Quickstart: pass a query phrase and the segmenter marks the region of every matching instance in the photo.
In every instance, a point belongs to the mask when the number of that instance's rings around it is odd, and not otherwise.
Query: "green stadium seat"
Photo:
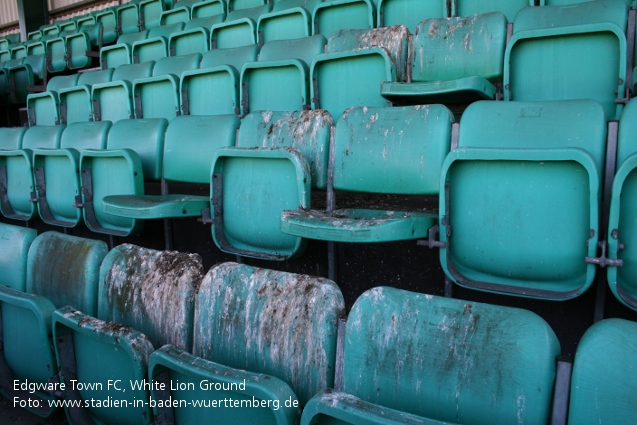
[[[150,31],[148,36],[146,39],[134,42],[132,46],[133,63],[141,63],[162,58],[168,56],[168,41],[171,34],[183,30],[184,24],[180,22],[178,23],[167,25],[157,27]]]
[[[42,384],[53,382],[58,370],[58,365],[55,360],[51,338],[51,316],[55,309],[62,306],[70,305],[89,314],[97,312],[97,299],[99,268],[108,250],[104,242],[51,232],[45,232],[36,238],[31,245],[26,262],[27,266],[26,288],[24,292],[10,287],[0,286],[0,305],[2,309],[3,363],[7,371],[11,386],[7,388],[7,382],[3,382],[0,391],[4,396],[12,400],[16,397],[20,400],[24,400],[32,412],[44,417],[48,416],[55,410],[47,402],[55,398],[40,389],[34,392],[16,391],[13,385],[14,379]],[[38,403],[28,403],[29,399]]]
[[[313,11],[312,18],[312,26],[313,30],[312,34],[320,34],[329,37],[337,31],[349,29],[355,29],[368,30],[376,27],[376,0],[333,0],[322,2],[316,5]]]
[[[395,105],[405,104],[464,103],[481,99],[495,99],[497,93],[502,91],[495,86],[502,83],[505,49],[507,34],[507,19],[502,13],[496,12],[486,14],[455,18],[433,18],[422,21],[416,28],[410,50],[411,77],[410,82],[383,82],[380,93]]]
[[[0,127],[0,150],[16,150],[21,149],[24,134],[28,129],[25,127]]]
[[[101,37],[102,31],[101,23],[88,26],[86,25],[79,29],[76,33],[67,35],[65,39],[66,47],[67,51],[66,56],[68,69],[73,70],[90,67],[93,63],[93,57],[99,57],[99,51],[102,45],[102,41]],[[93,52],[94,48],[97,51]]]
[[[192,19],[185,25],[183,31],[176,32],[170,35],[168,49],[170,56],[176,56],[194,53],[204,53],[210,50],[209,41],[210,43],[210,30],[213,25],[223,22],[224,15],[215,15],[208,17]]]
[[[221,15],[225,18],[227,11],[227,5],[225,0],[200,0],[197,4],[192,5],[191,14],[191,18],[195,19],[214,16],[217,15]]]
[[[377,0],[377,27],[400,25],[405,25],[411,32],[419,26],[421,21],[430,18],[444,18],[451,16],[448,8],[448,4],[452,4],[459,0],[452,2],[444,2],[436,0]],[[479,2],[473,1],[473,3],[483,3],[483,0]]]
[[[612,423],[616,424],[631,423],[637,412],[635,401],[637,378],[637,366],[636,362],[637,345],[633,336],[637,330],[637,323],[621,319],[612,318],[600,321],[589,328],[579,342],[572,371],[569,416],[568,421],[569,425],[584,425],[604,423]]]
[[[85,122],[93,120],[93,107],[91,99],[91,91],[94,84],[106,83],[110,82],[114,73],[114,69],[110,68],[111,69],[90,71],[81,73],[76,86],[58,89],[60,116],[60,121],[64,124],[71,124],[77,122]]]
[[[119,120],[133,118],[134,116],[134,108],[132,100],[132,83],[135,79],[151,77],[155,63],[152,61],[139,64],[122,65],[115,69],[110,83],[99,83],[93,85],[91,94],[93,105],[94,121],[105,120],[115,122]]]
[[[467,17],[473,15],[494,12],[498,12],[502,13],[507,17],[508,21],[513,22],[518,12],[525,7],[536,5],[534,0],[483,0],[479,1],[469,0],[455,0],[452,4],[454,7],[451,12],[451,16]],[[540,0],[541,5],[545,2],[546,0]]]
[[[366,30],[346,30],[338,31],[329,38],[326,53],[316,56],[312,64],[310,73],[312,81],[311,89],[312,109],[327,109],[334,117],[338,117],[350,106],[391,106],[390,102],[383,98],[380,93],[380,84],[384,81],[406,81],[405,73],[407,60],[409,31],[403,26],[397,26]]]
[[[557,300],[572,299],[587,290],[594,280],[597,267],[587,260],[596,256],[599,234],[599,211],[607,132],[606,116],[601,105],[593,100],[522,102],[477,102],[469,106],[462,116],[457,147],[447,155],[441,174],[445,190],[440,193],[440,258],[444,272],[453,282],[468,288],[516,296]]]
[[[313,184],[324,188],[327,180],[327,155],[332,117],[325,111],[282,112],[260,111],[249,114],[242,122],[237,148],[221,148],[217,150],[213,159],[210,194],[213,238],[216,244],[222,251],[249,257],[280,261],[300,255],[306,247],[306,241],[299,237],[286,234],[280,230],[281,213],[285,210],[310,207],[310,194]]]
[[[0,223],[0,276],[0,285],[5,286],[20,291],[25,291],[26,287],[27,265],[27,256],[30,247],[38,232],[34,229],[4,223]]]
[[[33,161],[32,150],[38,148],[59,148],[64,125],[59,126],[38,126],[30,127],[24,134],[21,148],[17,150],[10,150],[0,151],[0,209],[4,217],[17,220],[27,221],[34,217],[35,207],[32,199],[35,188],[32,171]]]
[[[162,12],[171,8],[166,8],[164,0],[140,0],[139,5],[139,14],[142,30],[149,30],[154,28],[160,26],[161,16]],[[172,3],[172,0],[166,0],[169,1]]]
[[[380,107],[356,107],[348,109],[336,124],[333,159],[333,187],[334,191],[376,194],[432,196],[440,194],[440,172],[451,142],[453,116],[447,108],[441,105],[384,108]],[[396,206],[384,205],[375,209],[345,208],[324,211],[299,209],[285,211],[281,217],[281,230],[289,234],[307,238],[339,242],[384,242],[422,238],[427,236],[429,229],[437,223],[436,213],[424,211],[421,199],[415,199],[408,211],[397,210]]]
[[[67,386],[65,396],[67,400],[83,400],[115,398],[128,403],[116,408],[95,405],[81,409],[66,409],[68,420],[78,424],[83,417],[95,423],[146,425],[153,423],[148,386],[135,389],[129,381],[148,382],[148,359],[155,347],[170,344],[189,351],[192,347],[193,312],[197,289],[204,274],[200,256],[172,251],[156,251],[124,243],[110,251],[104,260],[100,272],[97,314],[87,314],[71,306],[54,311],[52,321],[56,358],[61,366],[61,373],[64,383],[74,378],[81,382],[105,383],[102,388],[94,387],[73,391],[71,385]],[[110,380],[118,380],[125,392],[105,385]],[[142,400],[141,405],[134,400]]]
[[[181,74],[185,71],[199,68],[202,55],[197,53],[187,55],[170,57],[158,59],[153,69],[153,77],[134,79],[133,86],[133,93],[135,105],[135,118],[164,118],[170,121],[180,114],[179,90]]]
[[[506,47],[504,75],[504,100],[533,101],[579,99],[594,99],[602,104],[609,119],[619,119],[623,105],[614,101],[626,98],[627,45],[626,41],[627,5],[622,0],[599,0],[574,5],[533,7],[522,9],[514,21],[513,34]]]
[[[163,158],[162,180],[169,183],[210,184],[211,159],[218,148],[234,146],[240,122],[238,115],[231,115],[195,116],[178,116],[171,121],[166,131]],[[169,186],[163,195],[129,196],[125,195],[105,197],[102,202],[104,212],[124,217],[140,219],[155,219],[160,218],[202,216],[202,211],[210,206],[209,196],[199,196],[187,194],[171,194]]]
[[[246,115],[252,110],[287,111],[309,109],[310,105],[309,92],[309,66],[315,57],[323,53],[327,40],[321,35],[295,39],[271,41],[263,45],[259,54],[259,61],[245,64],[241,73],[241,82],[240,89],[243,114]]]
[[[637,103],[630,101],[624,110],[620,119],[617,149],[617,167],[612,188],[612,197],[610,209],[609,230],[607,238],[608,248],[608,257],[612,260],[619,260],[621,265],[609,265],[607,275],[609,285],[614,295],[625,305],[633,309],[637,309],[637,283],[633,273],[637,265],[637,254],[635,254],[636,229],[631,218],[637,206],[634,197],[637,173],[635,172],[637,147],[635,136],[635,118]]]
[[[560,353],[560,344],[554,332],[544,320],[530,311],[410,292],[390,287],[379,287],[367,291],[360,296],[349,313],[345,333],[342,390],[327,390],[312,398],[304,409],[301,424],[417,424],[421,425],[466,424],[480,425],[513,423],[548,424],[555,376],[556,358]]]
[[[83,149],[105,149],[108,133],[112,125],[110,121],[100,121],[96,122],[78,122],[70,123],[65,129],[62,135],[59,149],[33,149],[33,168],[35,187],[35,199],[39,214],[43,222],[55,226],[74,227],[80,223],[82,219],[79,165],[80,154]]]
[[[117,7],[117,32],[119,36],[143,31],[141,18],[140,16],[139,1],[131,1]]]
[[[59,98],[58,91],[64,88],[72,87],[76,85],[80,75],[76,73],[66,76],[56,76],[50,79],[47,84],[47,90],[41,93],[32,93],[27,96],[27,110],[29,126],[41,125],[42,126],[51,126],[61,124],[59,105]]]
[[[187,71],[182,74],[180,90],[180,100],[183,115],[211,115],[240,114],[239,94],[240,72],[245,63],[256,61],[259,50],[257,44],[253,44],[237,48],[215,49],[206,52],[203,56],[198,70]],[[216,93],[211,97],[209,93]]]
[[[259,42],[261,44],[272,41],[307,37],[312,35],[311,20],[312,22],[312,14],[316,6],[322,2],[322,0],[280,0],[273,5],[272,12],[264,14],[259,18],[257,25],[257,30]]]
[[[101,25],[102,31],[102,35],[101,36],[103,44],[113,44],[117,39],[118,35],[118,30],[117,7],[111,7],[96,11],[95,12],[95,18],[96,24]]]
[[[88,228],[94,232],[122,236],[139,233],[143,227],[143,221],[121,217],[105,212],[102,203],[103,198],[110,195],[144,195],[144,181],[159,181],[161,177],[163,157],[163,149],[165,133],[168,123],[166,119],[134,119],[116,121],[109,131],[106,150],[84,149],[80,155],[80,170],[81,174],[83,217]]]
[[[264,403],[263,407],[237,408],[159,408],[155,410],[156,418],[173,417],[175,425],[193,425],[203,423],[249,423],[287,425],[298,423],[301,408],[319,389],[333,386],[336,348],[337,319],[344,313],[343,295],[334,282],[326,279],[258,268],[232,263],[223,263],[210,270],[202,282],[195,308],[194,334],[196,335],[192,354],[171,346],[165,346],[151,355],[148,377],[157,383],[167,380],[197,383],[193,391],[155,391],[153,395],[158,399],[214,401],[226,398],[251,403]],[[208,391],[200,389],[199,382],[229,386],[243,383],[245,378],[245,389]],[[285,402],[297,404],[286,406]]]
[[[25,57],[21,65],[14,67],[9,67],[5,68],[7,75],[10,91],[10,97],[11,103],[25,103],[28,95],[33,90],[33,86],[41,84],[46,78],[45,54],[38,55],[30,55]]]
[[[117,39],[117,43],[113,45],[103,47],[100,52],[100,61],[102,69],[113,68],[118,68],[120,65],[133,63],[133,58],[132,47],[133,43],[144,40],[149,37],[150,31],[141,31],[122,35]]]

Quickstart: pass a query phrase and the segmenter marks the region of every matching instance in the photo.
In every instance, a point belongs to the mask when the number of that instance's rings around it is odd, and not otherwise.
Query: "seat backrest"
[[[148,34],[148,39],[156,37],[162,37],[169,38],[171,33],[183,30],[184,24],[183,22],[179,22],[172,24],[159,26],[151,29]]]
[[[224,65],[229,65],[234,67],[238,71],[240,71],[245,63],[256,61],[259,51],[259,47],[255,44],[251,45],[233,48],[217,49],[213,49],[203,54],[200,65],[200,69]]]
[[[77,85],[86,85],[91,86],[94,84],[101,83],[110,82],[115,70],[116,69],[110,68],[109,69],[101,70],[90,71],[81,73],[78,80]]]
[[[11,225],[4,223],[0,223],[0,276],[0,284],[21,291],[25,291],[26,285],[27,256],[30,247],[37,234],[37,230],[24,227]]]
[[[501,80],[503,75],[504,57],[507,33],[507,21],[505,16],[498,12],[457,18],[428,19],[421,22],[415,30],[410,51],[411,59],[411,78],[413,82],[426,81],[449,80],[473,76],[479,76],[491,80]]]
[[[276,61],[288,59],[298,59],[302,61],[309,67],[315,56],[324,52],[327,41],[324,36],[319,34],[313,36],[287,40],[277,40],[265,43],[262,47],[259,53],[259,62],[272,61]]]
[[[100,273],[99,288],[98,319],[130,326],[146,335],[155,348],[171,344],[188,351],[192,348],[193,332],[192,334],[194,302],[199,284],[204,274],[201,258],[198,254],[190,254],[173,251],[158,251],[144,248],[129,244],[124,244],[113,249],[104,260]]]
[[[637,323],[621,319],[612,318],[600,321],[591,326],[583,336],[578,345],[573,366],[571,379],[569,415],[568,421],[569,425],[586,425],[604,423],[630,423],[637,413],[636,404],[629,401],[637,390],[637,343],[632,336],[637,332]]]
[[[379,287],[367,291],[358,298],[351,310],[347,321],[344,352],[343,391],[371,403],[440,421],[481,425],[500,423],[546,424],[549,418],[555,374],[556,357],[560,354],[560,345],[554,332],[544,320],[530,311],[415,293],[389,287]]]
[[[65,128],[64,124],[56,126],[32,126],[26,131],[23,137],[22,148],[24,149],[47,148],[59,148],[62,134]]]
[[[143,40],[150,37],[149,36],[150,31],[142,31],[133,33],[123,34],[118,38],[117,43],[120,44],[128,44],[132,45],[135,42]]]
[[[380,108],[354,107],[346,110],[336,124],[334,162],[334,189],[341,190],[374,193],[385,193],[411,195],[437,195],[440,191],[440,174],[445,156],[449,151],[451,140],[451,128],[454,121],[452,113],[443,105],[430,105],[426,106]]]
[[[209,30],[212,26],[218,23],[223,22],[223,15],[214,15],[205,17],[192,19],[186,23],[184,27],[184,31],[191,30],[197,28],[204,28]]]
[[[97,295],[100,266],[108,251],[106,243],[102,241],[77,237],[56,232],[45,232],[37,237],[32,243],[27,260],[27,273],[26,292],[43,296],[49,299],[58,308],[69,305],[90,315],[95,315],[97,311]]]
[[[627,52],[626,32],[627,20],[627,5],[621,0],[599,0],[574,5],[533,7],[523,8],[516,17],[513,28],[513,34],[507,45],[505,58],[504,100],[533,101],[579,99],[594,99],[601,103],[610,119],[618,119],[623,106],[614,100],[626,97],[626,74]]]
[[[27,130],[27,127],[0,127],[0,150],[12,150],[21,149],[24,135]]]
[[[234,114],[229,115],[197,116],[182,115],[175,118],[170,122],[166,131],[164,151],[163,172],[164,179],[171,181],[205,184],[209,184],[211,171],[211,159],[215,151],[220,147],[235,146],[236,132],[240,124],[240,118]],[[209,136],[214,133],[214,137]]]
[[[404,25],[412,31],[417,27],[422,20],[430,18],[443,18],[449,16],[449,5],[454,2],[435,0],[377,0],[377,27],[396,25]]]
[[[259,111],[248,114],[242,121],[237,146],[247,148],[292,148],[297,149],[302,153],[310,167],[313,188],[325,189],[327,185],[327,175],[330,129],[334,122],[329,112],[322,110],[313,110],[311,111],[279,112],[267,111]]]
[[[455,12],[454,16],[467,17],[472,15],[493,12],[495,11],[503,13],[509,21],[513,21],[520,10],[526,7],[534,5],[534,0],[483,0],[479,1],[469,0],[455,0]]]
[[[180,77],[183,71],[195,69],[199,68],[199,65],[201,61],[201,54],[197,53],[187,55],[167,57],[158,59],[153,69],[153,76],[157,76],[169,74],[173,74]]]
[[[80,74],[73,74],[66,76],[57,76],[53,77],[48,81],[47,86],[47,91],[57,91],[63,88],[71,87],[77,85]]]
[[[334,282],[326,279],[251,267],[234,263],[223,263],[211,269],[202,282],[197,300],[195,313],[193,354],[232,367],[271,375],[283,380],[294,390],[302,406],[321,389],[333,387],[337,320],[344,312],[344,301],[340,290]]]
[[[60,147],[64,149],[72,148],[80,151],[84,149],[105,149],[107,140],[108,133],[112,125],[111,121],[97,121],[93,122],[77,122],[69,124],[62,135]]]
[[[235,10],[239,10],[255,8],[267,4],[267,0],[228,0],[228,13]]]

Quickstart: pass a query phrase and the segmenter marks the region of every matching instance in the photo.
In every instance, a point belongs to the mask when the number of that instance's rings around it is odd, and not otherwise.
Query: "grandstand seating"
[[[39,400],[39,406],[30,402],[30,410],[41,416],[48,416],[55,410],[45,401],[54,398],[42,390],[37,390],[32,393],[16,390],[13,384],[13,379],[25,380],[42,384],[53,378],[58,369],[52,350],[51,333],[51,320],[53,312],[56,308],[70,304],[90,315],[97,311],[97,285],[100,265],[107,252],[107,245],[103,242],[66,235],[55,232],[46,232],[35,238],[28,251],[26,285],[22,290],[10,287],[0,286],[0,301],[2,312],[3,363],[8,374],[0,390],[6,397],[26,400],[30,398]]]
[[[7,287],[20,291],[25,291],[26,287],[27,265],[27,257],[30,246],[38,234],[35,230],[3,223],[0,223],[0,269],[1,273],[0,284]]]

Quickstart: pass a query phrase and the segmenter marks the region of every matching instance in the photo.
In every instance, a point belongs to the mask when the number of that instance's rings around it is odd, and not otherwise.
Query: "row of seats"
[[[193,424],[222,421],[264,424],[343,424],[452,423],[483,424],[519,422],[532,424],[565,423],[574,424],[629,423],[635,413],[635,355],[637,348],[630,337],[637,329],[637,323],[612,318],[593,325],[580,341],[571,374],[557,358],[561,347],[552,329],[541,318],[525,310],[413,293],[389,287],[372,288],[356,300],[343,327],[345,307],[339,288],[329,280],[229,263],[216,265],[205,275],[198,255],[150,250],[125,243],[108,252],[104,243],[48,231],[36,237],[33,230],[0,223],[0,254],[3,357],[1,392],[13,401],[31,399],[29,409],[44,417],[53,413],[46,401],[61,398],[82,403],[80,407],[65,407],[69,423],[138,424]],[[45,384],[56,389],[49,392],[32,386]],[[24,389],[15,389],[13,379],[26,383]],[[208,409],[192,405],[193,401],[207,402]],[[116,408],[103,403],[110,399],[119,403]]]

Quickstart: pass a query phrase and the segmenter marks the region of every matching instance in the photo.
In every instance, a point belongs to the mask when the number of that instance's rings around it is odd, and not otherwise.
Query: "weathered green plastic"
[[[92,57],[88,56],[86,53],[99,45],[99,36],[101,29],[101,24],[86,27],[77,33],[66,36],[65,41],[68,47],[69,57],[67,53],[67,61],[69,69],[79,69],[89,67],[92,63]]]
[[[64,71],[67,69],[66,52],[66,47],[65,38],[68,33],[60,32],[58,36],[47,40],[45,44],[47,53],[50,57],[50,63],[47,63],[48,71],[52,73],[56,73]]]
[[[155,63],[151,61],[146,63],[130,65],[121,65],[115,70],[110,83],[93,84],[92,89],[92,96],[94,107],[94,112],[97,116],[96,104],[99,109],[99,120],[108,120],[114,122],[127,119],[134,117],[134,111],[132,99],[132,82],[136,79],[151,77]]]
[[[200,70],[186,71],[182,75],[180,90],[180,101],[183,113],[193,115],[203,115],[240,114],[239,93],[238,87],[240,82],[239,70],[241,70],[245,63],[256,61],[258,53],[258,47],[255,43],[244,47],[221,49],[214,49],[204,54],[200,66]],[[210,93],[216,93],[211,99]]]
[[[275,3],[273,7],[272,12],[262,15],[257,22],[257,32],[260,45],[272,41],[301,38],[310,36],[313,32],[311,26],[313,9],[323,1],[317,0],[282,0]]]
[[[100,63],[102,69],[111,68],[118,68],[120,65],[133,63],[132,45],[135,42],[144,40],[149,37],[150,31],[142,31],[121,35],[118,39],[116,44],[108,46],[104,46],[100,51]]]
[[[338,191],[409,195],[437,195],[440,191],[440,172],[445,156],[449,151],[453,116],[447,108],[441,105],[385,108],[357,107],[347,110],[337,123],[335,134],[333,187]],[[281,228],[284,232],[313,239],[344,242],[383,242],[426,237],[429,228],[438,222],[436,214],[422,210],[418,211],[392,211],[368,209],[341,209],[331,212],[298,209],[284,212],[281,218]]]
[[[11,89],[10,94],[11,103],[25,103],[29,92],[27,86],[31,86],[41,82],[44,77],[45,71],[45,54],[38,55],[30,55],[25,57],[23,62],[20,66],[7,69]]]
[[[369,31],[351,30],[340,31],[329,38],[327,53],[316,56],[312,63],[310,73],[312,80],[311,89],[312,109],[327,109],[334,117],[338,117],[348,108],[354,106],[391,106],[390,102],[381,96],[379,88],[382,81],[399,81],[397,70],[402,69],[407,60],[408,32],[405,27],[377,28]],[[398,67],[396,59],[404,60]]]
[[[176,56],[159,59],[156,63],[151,77],[133,80],[133,94],[136,118],[164,118],[170,121],[180,113],[180,100],[179,90],[181,74],[185,71],[197,69],[201,60],[201,54],[195,53],[183,56]]]
[[[215,24],[223,22],[223,14],[208,17],[193,19],[186,24],[183,31],[175,32],[170,35],[169,40],[169,52],[170,56],[184,55],[194,53],[204,53],[210,50],[209,42],[210,38],[210,28]]]
[[[637,330],[637,323],[625,320],[613,318],[600,321],[589,328],[579,342],[572,371],[568,425],[584,425],[604,423],[612,423],[616,424],[631,423],[637,412],[635,397],[637,393],[637,367],[636,362],[637,344],[633,336]]]
[[[164,6],[164,0],[143,0],[139,2],[139,15],[141,19],[143,16],[143,22],[142,29],[146,29],[149,30],[160,26],[160,21],[162,12],[166,9]]]
[[[560,353],[560,345],[553,331],[545,321],[530,311],[415,293],[388,287],[370,289],[359,297],[349,314],[345,338],[343,386],[342,392],[325,392],[312,399],[303,412],[301,425],[342,423],[363,424],[416,424],[469,423],[477,425],[513,423],[546,424],[549,420],[557,357]]]
[[[117,16],[117,9],[114,7],[110,7],[96,12],[95,17],[96,23],[101,24],[103,31],[103,36],[102,34],[104,44],[111,44],[115,42],[118,36],[117,29],[118,25]]]
[[[219,148],[214,155],[211,178],[211,213],[213,220],[212,232],[215,243],[223,251],[254,258],[264,258],[280,261],[302,254],[306,244],[302,238],[283,233],[280,229],[280,217],[283,210],[310,207],[311,175],[309,165],[301,153],[294,149],[286,148],[249,149],[237,148]],[[221,203],[220,208],[215,208],[215,203]],[[223,195],[215,194],[215,191],[221,191]]]
[[[210,45],[211,50],[216,49],[234,48],[256,44],[257,40],[256,33],[256,22],[249,18],[244,18],[231,21],[226,20],[226,22],[214,25],[211,29],[210,34]]]
[[[382,82],[381,94],[396,104],[418,104],[467,102],[482,99],[495,99],[496,91],[493,83],[502,81],[504,56],[507,34],[507,19],[502,13],[496,12],[459,18],[431,19],[424,20],[416,27],[410,51],[411,75],[411,82]]]
[[[132,46],[133,63],[141,63],[153,60],[155,61],[168,56],[168,41],[170,34],[183,30],[184,24],[180,22],[174,24],[158,27],[151,31],[146,39],[134,42]]]
[[[450,15],[448,13],[447,1],[443,0],[377,0],[377,27],[397,25],[404,25],[411,31],[417,28],[421,21],[430,18],[445,18]]]
[[[61,108],[64,112],[63,124],[70,124],[77,122],[85,122],[93,120],[93,105],[91,99],[91,89],[94,84],[107,83],[111,81],[115,69],[109,68],[110,69],[84,72],[80,76],[75,86],[67,88],[63,88],[58,91],[60,109]]]
[[[631,100],[627,105],[622,114],[619,126],[619,135],[617,151],[617,169],[613,183],[607,240],[608,244],[608,255],[610,259],[624,261],[621,267],[609,266],[607,274],[609,286],[615,297],[625,305],[633,309],[637,309],[637,282],[634,277],[634,273],[637,266],[637,256],[635,252],[635,242],[637,242],[637,232],[633,219],[637,205],[632,195],[637,187],[637,174],[634,170],[637,166],[637,146],[635,136],[635,118],[637,104]]]
[[[23,221],[29,220],[34,216],[36,208],[31,201],[31,194],[35,189],[32,170],[32,150],[38,148],[59,148],[61,135],[65,127],[64,125],[51,127],[35,126],[28,129],[24,134],[22,140],[22,149],[0,151],[0,173],[6,174],[6,188],[7,204],[0,202],[0,210],[5,217]]]
[[[627,46],[625,33],[627,22],[627,5],[621,0],[598,0],[574,5],[534,7],[522,9],[515,19],[513,34],[506,47],[504,74],[504,100],[533,101],[574,99],[594,99],[601,103],[610,119],[619,119],[623,105],[614,101],[626,97],[626,78]]]
[[[460,285],[479,290],[525,297],[564,300],[579,296],[593,283],[596,266],[585,262],[586,257],[596,257],[599,228],[599,206],[606,145],[606,117],[600,104],[591,100],[543,102],[477,102],[468,107],[461,120],[458,147],[448,154],[441,173],[440,218],[440,258],[443,269],[449,278]]]
[[[23,136],[27,129],[26,127],[0,127],[0,150],[16,150],[21,149],[22,145]]]
[[[110,121],[101,121],[97,122],[79,122],[68,125],[62,135],[60,149],[34,149],[33,154],[34,158],[33,163],[38,201],[37,205],[39,214],[43,222],[53,225],[65,227],[75,227],[82,219],[82,210],[77,204],[76,198],[81,196],[80,175],[80,152],[85,149],[105,149],[108,133],[112,125]],[[40,172],[44,175],[45,187],[38,184],[37,177]],[[46,208],[43,208],[42,200],[46,201]]]
[[[234,146],[236,134],[240,121],[237,115],[202,116],[180,116],[173,119],[166,130],[163,165],[163,177],[166,181],[203,184],[209,183],[212,157],[219,147]],[[166,194],[168,195],[122,196],[107,196],[102,203],[105,212],[125,217],[144,219],[197,216],[201,216],[202,210],[210,206],[209,196],[199,196],[184,194]]]
[[[221,15],[225,18],[227,11],[226,2],[223,0],[201,0],[192,6],[191,13],[191,18],[194,19],[208,17],[216,15]]]
[[[296,395],[301,407],[319,390],[333,386],[336,345],[337,321],[344,313],[345,307],[341,291],[335,283],[327,279],[265,269],[232,263],[223,263],[211,269],[202,281],[195,307],[194,338],[193,354],[226,366],[270,375],[286,382]]]
[[[318,35],[299,39],[274,41],[264,44],[259,53],[259,62],[247,63],[242,69],[240,90],[243,114],[247,114],[251,111],[290,111],[308,109],[310,104],[309,93],[309,66],[314,58],[324,52],[326,40],[322,35]]]
[[[314,9],[312,15],[313,34],[322,34],[327,37],[340,30],[351,29],[371,29],[375,27],[376,19],[376,2],[373,0],[333,0],[319,3]]]
[[[37,234],[36,230],[4,223],[0,223],[0,276],[0,284],[19,291],[25,291],[26,285],[26,268],[28,251]]]
[[[451,3],[453,8],[450,16],[471,16],[471,15],[487,13],[496,11],[504,14],[510,22],[513,22],[518,12],[525,7],[536,5],[534,0],[482,0],[478,1],[470,0],[453,0]],[[544,4],[544,0],[540,0],[540,4]]]
[[[129,2],[118,7],[117,10],[118,27],[120,35],[135,33],[140,32],[140,25],[139,6],[137,2]]]
[[[0,301],[2,305],[3,345],[4,356],[16,379],[45,383],[57,373],[57,364],[54,359],[51,341],[51,316],[56,306],[70,304],[88,312],[96,312],[99,268],[108,250],[104,242],[76,237],[55,232],[46,232],[36,238],[30,246],[27,264],[26,293],[8,287],[0,286]],[[41,398],[42,409],[28,409],[42,416],[48,416],[53,410],[46,401],[54,398],[40,390],[34,393]],[[11,399],[15,395],[12,388],[3,388],[2,393]],[[31,338],[24,339],[23,335],[30,335]],[[20,399],[29,395],[21,394]]]
[[[35,125],[50,126],[56,125],[60,123],[59,112],[59,100],[58,91],[63,88],[72,87],[76,85],[80,74],[74,74],[69,76],[56,76],[50,79],[47,85],[47,91],[40,93],[32,93],[27,96],[27,110],[29,125],[31,126]]]

